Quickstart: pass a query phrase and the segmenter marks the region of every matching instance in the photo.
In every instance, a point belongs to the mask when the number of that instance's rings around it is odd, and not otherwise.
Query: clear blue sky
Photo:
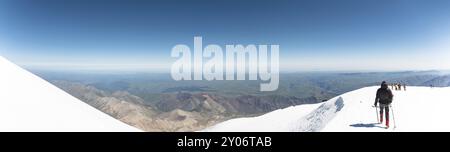
[[[450,69],[450,1],[446,0],[315,0],[274,0],[270,1],[216,0],[162,0],[158,1],[132,0],[123,1],[73,0],[1,0],[0,5],[0,54],[18,64],[26,67],[43,68],[92,68],[105,69],[126,68],[167,69],[174,59],[170,58],[170,51],[174,45],[182,43],[192,45],[194,36],[203,36],[203,44],[280,44],[281,69],[286,71],[331,70],[413,70]]]

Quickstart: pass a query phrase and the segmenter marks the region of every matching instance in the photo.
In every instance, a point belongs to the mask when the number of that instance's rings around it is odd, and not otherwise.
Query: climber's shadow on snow
[[[357,124],[353,124],[349,125],[352,127],[356,127],[371,128],[385,128],[377,125],[380,123],[368,123],[366,124],[362,123],[358,123]]]

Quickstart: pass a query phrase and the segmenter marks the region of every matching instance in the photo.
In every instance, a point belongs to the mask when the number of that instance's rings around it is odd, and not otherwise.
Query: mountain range
[[[246,81],[172,81],[167,74],[99,74],[65,73],[36,72],[45,79],[72,95],[94,107],[122,121],[146,131],[192,131],[201,130],[221,122],[235,118],[259,116],[272,111],[298,105],[307,105],[321,103],[343,93],[367,86],[378,85],[381,81],[396,82],[419,86],[448,86],[449,76],[437,71],[406,71],[402,72],[380,72],[358,73],[328,73],[324,72],[308,73],[291,73],[281,74],[281,80],[279,90],[272,92],[258,92],[257,87],[258,83]]]

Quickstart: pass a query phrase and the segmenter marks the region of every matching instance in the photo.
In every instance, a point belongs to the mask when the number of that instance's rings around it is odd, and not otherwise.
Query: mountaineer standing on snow
[[[379,102],[380,104],[380,123],[384,122],[383,121],[383,112],[385,109],[386,122],[386,126],[388,129],[389,125],[389,107],[392,102],[393,98],[393,96],[392,92],[388,87],[388,86],[385,81],[383,81],[380,88],[377,90],[376,97],[374,105],[376,107]]]

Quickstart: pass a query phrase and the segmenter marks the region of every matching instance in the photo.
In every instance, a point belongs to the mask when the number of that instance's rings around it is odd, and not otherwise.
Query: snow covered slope
[[[442,88],[416,87],[407,87],[407,91],[393,91],[394,95],[393,108],[396,127],[394,128],[393,116],[391,111],[391,124],[389,129],[385,129],[383,124],[377,124],[376,108],[370,107],[373,105],[376,91],[379,87],[374,85],[373,87],[367,87],[352,91],[336,97],[324,103],[309,105],[301,105],[278,110],[258,117],[234,119],[213,126],[201,131],[323,131],[327,132],[344,131],[361,131],[365,132],[392,131],[450,131],[450,97],[450,87]]]
[[[307,114],[314,110],[316,108],[320,106],[320,104],[310,104],[308,105],[304,105],[300,106],[290,107],[283,109],[277,110],[261,116],[249,118],[240,118],[229,120],[208,128],[202,131],[212,131],[241,132],[260,132],[271,131],[278,132],[289,131],[294,124],[294,123],[298,121],[298,118]]]
[[[450,87],[441,88],[419,87],[407,87],[407,91],[393,91],[394,95],[394,100],[392,105],[395,119],[396,128],[394,129],[394,124],[392,113],[390,118],[391,122],[391,129],[383,129],[384,125],[380,125],[376,124],[377,117],[374,108],[368,108],[373,104],[375,96],[375,92],[378,87],[367,87],[343,95],[344,100],[346,105],[332,121],[330,121],[322,131],[388,131],[450,131],[450,109]]]
[[[0,56],[0,131],[127,131],[141,131],[120,121],[119,121],[79,100],[42,79],[19,67]]]

